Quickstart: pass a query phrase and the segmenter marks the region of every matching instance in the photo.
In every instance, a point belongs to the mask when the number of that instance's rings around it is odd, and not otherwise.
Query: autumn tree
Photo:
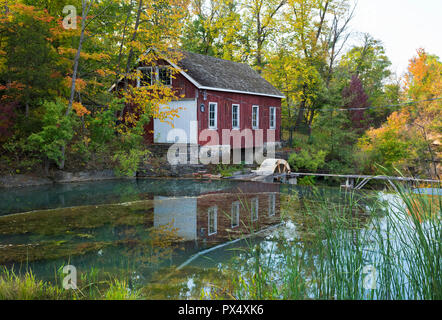
[[[363,34],[362,39],[362,45],[358,46],[353,46],[342,58],[339,62],[339,67],[344,74],[345,80],[344,81],[348,83],[353,76],[357,76],[360,80],[364,89],[368,96],[368,101],[370,105],[377,106],[382,106],[390,104],[397,104],[399,100],[398,92],[400,88],[398,84],[390,80],[392,74],[389,68],[392,64],[386,55],[384,46],[381,41],[375,39],[368,34]],[[368,124],[376,127],[380,126],[395,109],[393,108],[388,109],[386,108],[380,109],[374,108],[367,111],[366,116]],[[396,95],[393,94],[396,90]]]
[[[408,72],[405,77],[405,96],[412,101],[417,101],[416,107],[411,109],[410,114],[410,122],[417,132],[415,133],[423,139],[425,147],[420,157],[421,166],[425,167],[430,176],[440,178],[441,171],[440,160],[442,156],[442,147],[441,143],[442,137],[442,104],[441,100],[431,100],[437,98],[441,98],[442,90],[442,63],[437,56],[426,53],[424,49],[419,49],[416,56],[411,59],[409,65]]]
[[[242,19],[245,32],[244,39],[244,47],[248,49],[250,62],[256,69],[260,74],[265,66],[265,54],[266,46],[270,40],[275,37],[279,28],[281,20],[279,17],[281,12],[287,1],[285,0],[255,0],[251,1],[244,1],[242,5],[243,9]]]
[[[39,100],[55,96],[59,85],[61,81],[60,66],[57,60],[58,55],[54,46],[54,34],[52,30],[54,26],[54,19],[43,10],[33,7],[20,4],[9,5],[8,13],[0,17],[1,21],[0,32],[1,36],[0,53],[2,64],[0,71],[0,91],[2,91],[2,100],[11,100],[21,103],[25,117],[29,117],[30,108],[38,106]]]
[[[319,109],[335,102],[330,93],[330,84],[338,56],[348,38],[347,26],[353,15],[353,9],[348,1],[328,0],[317,1],[305,0],[289,0],[284,8],[282,28],[284,35],[277,38],[277,46],[284,48],[284,55],[290,56],[291,62],[287,64],[287,59],[285,59],[288,68],[294,68],[299,69],[293,77],[287,77],[284,84],[280,82],[274,82],[286,95],[285,108],[291,111],[285,113],[291,117],[287,122],[290,136],[296,131],[305,132],[311,135],[311,129],[314,118]],[[281,56],[280,52],[272,52],[273,57],[270,61],[277,61]],[[333,91],[335,96],[340,96],[342,89]],[[289,81],[291,89],[287,90]]]
[[[136,68],[139,64],[160,63],[160,57],[178,63],[178,52],[169,48],[177,48],[182,26],[181,22],[187,7],[187,1],[173,0],[141,1],[89,0],[74,1],[78,12],[76,29],[65,29],[62,24],[64,16],[63,8],[67,1],[37,0],[34,6],[29,5],[27,0],[20,0],[19,4],[8,1],[3,17],[5,32],[0,33],[0,87],[3,99],[7,98],[13,103],[0,105],[3,113],[0,119],[1,132],[7,133],[9,137],[1,147],[15,155],[31,156],[39,161],[44,160],[46,169],[51,162],[56,163],[59,168],[65,168],[65,159],[71,159],[68,166],[91,163],[107,159],[109,165],[125,167],[123,171],[132,174],[137,165],[138,156],[144,152],[142,142],[144,131],[143,125],[153,116],[165,121],[173,118],[178,110],[161,111],[160,106],[177,97],[168,86],[156,82],[139,88],[133,85],[140,73]],[[17,98],[24,107],[29,100],[29,105],[39,111],[29,117],[36,124],[19,137],[2,128],[13,126]],[[128,91],[108,90],[118,79],[127,79],[130,84]],[[33,43],[42,47],[38,52],[25,49]],[[138,107],[131,112],[124,112],[125,107],[132,104]],[[33,24],[38,25],[34,39],[30,40]],[[18,63],[18,57],[32,64],[28,71],[25,63]],[[15,55],[21,44],[23,56]],[[28,76],[31,71],[39,74],[39,78]],[[13,71],[20,67],[24,75]],[[109,159],[113,155],[117,155],[117,159]],[[28,82],[35,79],[42,82]],[[147,52],[150,47],[156,49]],[[29,12],[32,17],[25,16]]]
[[[344,89],[342,93],[345,105],[349,109],[348,113],[350,120],[352,124],[352,128],[356,129],[363,130],[366,125],[364,116],[369,105],[368,100],[368,95],[366,94],[361,81],[357,75],[353,75],[351,80],[349,86]]]
[[[187,0],[160,0],[145,2],[139,0],[136,12],[136,18],[134,22],[131,41],[127,43],[127,47],[121,53],[126,59],[126,66],[123,74],[124,90],[120,92],[124,96],[126,104],[130,104],[132,108],[130,113],[121,112],[120,117],[126,124],[131,125],[141,119],[157,118],[163,121],[171,121],[177,114],[179,110],[161,110],[160,107],[177,98],[175,91],[170,87],[158,81],[151,81],[140,86],[134,85],[143,78],[143,73],[136,67],[141,65],[158,66],[166,60],[175,66],[182,57],[181,51],[177,50],[183,26],[181,22],[186,14]],[[167,68],[172,78],[180,71],[171,65]],[[153,72],[149,77],[156,78],[157,74]]]
[[[439,162],[442,152],[440,141],[442,137],[441,133],[442,105],[440,100],[432,100],[440,97],[442,78],[442,64],[437,56],[427,54],[424,50],[420,49],[415,57],[410,60],[408,71],[405,77],[405,100],[413,100],[412,104],[406,104],[398,111],[392,113],[381,127],[369,129],[359,142],[359,147],[362,152],[361,157],[365,157],[367,165],[377,163],[390,168],[397,168],[408,174],[435,178],[440,180],[440,172],[441,168]],[[371,166],[372,173],[377,170]]]
[[[240,42],[242,25],[239,10],[239,3],[235,0],[213,0],[207,1],[193,0],[190,5],[185,27],[183,31],[182,40],[182,46],[184,50],[202,54],[214,56],[230,60],[237,60],[241,57]]]

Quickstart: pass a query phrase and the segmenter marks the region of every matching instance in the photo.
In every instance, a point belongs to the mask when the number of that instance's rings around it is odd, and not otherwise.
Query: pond
[[[158,179],[122,179],[94,182],[65,184],[2,190],[0,194],[0,265],[16,272],[22,272],[31,269],[38,279],[50,281],[59,274],[62,267],[68,265],[75,266],[79,275],[98,271],[115,276],[124,274],[130,278],[130,286],[135,287],[150,285],[151,298],[199,298],[202,289],[209,290],[207,285],[229,274],[240,272],[242,267],[232,270],[232,261],[250,261],[248,249],[259,247],[265,256],[270,255],[283,265],[277,256],[282,254],[280,240],[306,244],[309,240],[309,224],[305,218],[295,214],[305,209],[305,203],[314,204],[320,198],[322,204],[342,204],[348,193],[337,188],[318,188],[228,180]],[[364,209],[372,199],[365,193],[354,193],[360,203],[356,212],[360,225],[369,225],[369,210]]]

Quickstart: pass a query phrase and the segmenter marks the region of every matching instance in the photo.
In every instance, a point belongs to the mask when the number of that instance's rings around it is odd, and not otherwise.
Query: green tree
[[[197,53],[214,56],[230,60],[238,60],[241,54],[240,46],[241,20],[238,10],[238,4],[237,0],[211,0],[207,2],[195,0],[191,3],[182,37],[182,47],[186,50]]]
[[[361,80],[363,88],[368,96],[368,104],[372,106],[383,106],[389,104],[397,104],[399,101],[399,94],[400,86],[396,83],[388,83],[387,87],[385,83],[392,75],[390,69],[391,63],[386,55],[384,46],[381,41],[375,39],[368,34],[363,34],[363,44],[360,46],[354,46],[342,57],[339,63],[339,67],[344,75],[344,82],[349,83],[352,76],[356,76]],[[366,118],[367,125],[378,127],[383,122],[384,122],[391,113],[397,109],[394,108],[374,108],[366,111],[367,120]]]
[[[59,165],[64,161],[64,154],[62,151],[67,144],[74,137],[74,127],[76,123],[75,115],[66,116],[65,114],[67,107],[66,103],[59,100],[56,102],[45,101],[42,106],[44,111],[42,130],[40,132],[31,134],[28,139],[35,152],[40,152],[44,159],[55,161],[54,162]]]
[[[0,52],[3,61],[0,71],[0,83],[10,100],[20,102],[25,115],[29,117],[30,108],[38,105],[41,100],[55,97],[61,84],[60,67],[56,50],[53,44],[55,40],[52,29],[55,23],[53,18],[45,12],[37,8],[16,4],[10,6],[7,14],[1,17],[0,35],[1,33]]]

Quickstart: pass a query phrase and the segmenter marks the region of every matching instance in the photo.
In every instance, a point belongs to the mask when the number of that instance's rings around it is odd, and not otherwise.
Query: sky
[[[424,48],[428,53],[438,55],[442,60],[442,0],[358,0],[357,8],[350,27],[355,32],[369,33],[376,39],[382,41],[386,49],[386,53],[392,63],[391,70],[395,72],[398,76],[402,76],[406,72],[408,65],[408,61],[415,55],[418,48]],[[352,43],[358,40],[356,35],[352,38]]]

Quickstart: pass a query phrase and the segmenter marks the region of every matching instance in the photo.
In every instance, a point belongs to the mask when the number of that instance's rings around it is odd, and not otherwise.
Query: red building
[[[234,148],[233,137],[237,137],[241,148],[261,146],[261,139],[264,145],[273,144],[278,144],[280,140],[281,114],[281,99],[285,97],[275,88],[248,65],[225,60],[209,56],[187,52],[183,52],[184,56],[176,66],[165,60],[157,66],[140,66],[143,77],[137,84],[156,80],[173,87],[182,98],[163,107],[175,108],[182,107],[178,118],[174,119],[174,126],[153,119],[146,129],[146,140],[150,143],[173,143],[178,142],[202,145],[219,145],[225,147]],[[170,64],[181,72],[172,77],[167,69]],[[245,135],[253,136],[253,140],[246,145]],[[223,142],[223,129],[227,129],[228,134]],[[219,140],[212,138],[215,132],[219,134]]]

